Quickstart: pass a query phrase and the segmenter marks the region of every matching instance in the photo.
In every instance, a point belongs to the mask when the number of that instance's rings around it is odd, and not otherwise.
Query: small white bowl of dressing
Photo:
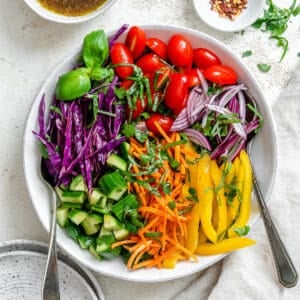
[[[238,31],[244,29],[252,24],[260,17],[262,13],[264,8],[265,2],[264,0],[229,0],[225,1],[217,0],[192,0],[194,8],[197,14],[206,24],[215,29],[226,32],[233,32]]]
[[[69,24],[80,23],[91,19],[95,17],[104,12],[112,6],[117,0],[84,0],[86,1],[78,0],[24,0],[25,3],[36,13],[43,18],[53,22]]]

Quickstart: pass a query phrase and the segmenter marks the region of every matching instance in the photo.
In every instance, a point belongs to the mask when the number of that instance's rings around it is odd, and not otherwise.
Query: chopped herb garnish
[[[48,159],[49,157],[49,155],[47,149],[45,145],[41,143],[39,143],[39,147],[40,151],[41,154],[44,159]]]
[[[147,237],[161,237],[162,236],[162,232],[146,232],[143,234]]]
[[[286,31],[288,27],[288,23],[292,15],[293,16],[297,16],[300,12],[300,5],[296,6],[296,0],[293,0],[292,5],[288,8],[280,8],[274,4],[272,0],[266,0],[268,6],[266,10],[264,10],[264,14],[262,18],[257,19],[252,25],[255,28],[262,29],[263,31],[270,32],[272,38],[278,40],[277,45],[283,48],[283,52],[280,61],[282,61],[285,56],[288,49],[288,42],[286,38],[282,37],[282,34]]]
[[[62,112],[61,111],[58,107],[54,106],[51,106],[50,109],[51,110],[55,112],[61,116],[62,116]]]
[[[196,189],[191,187],[188,189],[188,191],[190,195],[191,196],[187,197],[188,200],[198,203],[199,201]]]
[[[257,64],[258,69],[262,72],[264,73],[268,72],[271,68],[271,67],[270,65],[261,63],[262,64]]]
[[[243,226],[245,227],[238,228],[234,228],[234,232],[236,233],[240,236],[244,236],[248,234],[250,230],[250,227],[248,226]]]
[[[242,54],[243,59],[244,57],[248,57],[252,55],[252,51],[250,50],[246,50],[248,51],[244,51]]]
[[[207,91],[207,95],[210,96],[221,93],[223,89],[222,87],[215,83],[213,83],[213,84],[209,86]]]
[[[168,207],[173,210],[174,209],[176,208],[176,203],[173,201],[169,201],[168,203]]]
[[[135,134],[135,125],[131,123],[129,124],[130,123],[125,123],[123,126],[122,130],[122,134],[124,134],[127,138],[129,137],[133,137]]]

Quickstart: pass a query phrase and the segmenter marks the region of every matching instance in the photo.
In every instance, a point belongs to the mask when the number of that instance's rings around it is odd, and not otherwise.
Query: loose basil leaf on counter
[[[64,101],[68,101],[73,100],[82,96],[86,93],[91,89],[91,80],[88,72],[90,71],[86,68],[78,68],[62,75],[59,78],[56,87],[56,96],[58,100]]]
[[[262,72],[264,73],[268,72],[271,68],[271,67],[270,65],[261,63],[262,64],[257,64],[258,69]]]
[[[252,51],[250,50],[246,50],[248,51],[244,51],[242,54],[243,59],[244,57],[248,57],[252,55]]]
[[[107,36],[103,30],[98,30],[92,32],[85,36],[83,44],[83,54],[82,52],[84,62],[87,67],[92,68],[98,66],[102,66],[108,57],[109,52],[109,48]]]

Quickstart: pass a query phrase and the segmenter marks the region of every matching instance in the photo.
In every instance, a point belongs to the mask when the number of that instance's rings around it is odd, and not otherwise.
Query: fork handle
[[[279,281],[284,287],[289,288],[294,287],[297,283],[298,279],[298,275],[294,265],[284,245],[274,224],[271,217],[262,193],[259,182],[255,173],[254,169],[252,167],[253,173],[253,181],[258,199],[259,206],[260,206],[266,230],[271,247],[272,252]]]
[[[52,209],[52,216],[50,234],[50,238],[48,254],[45,272],[44,277],[42,290],[42,294],[43,300],[60,300],[59,282],[57,264],[56,240],[56,219],[57,197],[56,193],[52,188],[51,190],[52,194],[51,194],[53,206]]]

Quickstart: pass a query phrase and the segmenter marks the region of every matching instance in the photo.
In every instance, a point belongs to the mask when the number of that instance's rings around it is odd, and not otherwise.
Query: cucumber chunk
[[[86,193],[81,191],[63,191],[61,197],[62,202],[67,202],[83,204],[86,197]]]
[[[121,174],[119,172],[115,171],[116,172],[106,174],[100,178],[99,183],[100,186],[103,191],[107,196],[108,197],[116,201],[120,199],[127,189],[127,185],[125,180]]]
[[[71,208],[80,209],[82,208],[82,204],[78,203],[64,202],[62,202],[61,207],[67,208]]]
[[[88,214],[87,212],[81,210],[75,209],[71,209],[68,213],[68,217],[74,224],[78,225],[80,224],[87,218]]]
[[[79,191],[86,192],[88,191],[87,184],[86,186],[85,181],[82,175],[78,175],[72,180],[69,189],[72,191]]]
[[[99,260],[101,260],[101,256],[96,252],[96,248],[95,244],[93,244],[89,246],[89,251],[93,256]]]
[[[87,235],[91,235],[95,234],[99,231],[101,226],[100,223],[95,223],[95,221],[93,217],[87,216],[87,217],[81,224],[84,230]]]
[[[59,226],[63,228],[67,224],[68,218],[68,214],[69,208],[65,207],[61,207],[57,208],[56,214],[57,222],[59,225]]]
[[[115,241],[115,239],[113,235],[104,235],[98,238],[97,237],[96,244],[96,252],[101,255],[101,251],[102,252],[110,250],[111,246]]]
[[[130,147],[130,144],[126,142],[122,142],[124,143],[121,143],[120,148],[122,157],[127,161],[128,160],[128,156]]]
[[[117,219],[110,215],[106,215],[108,214],[104,215],[104,220],[103,224],[104,228],[111,231],[114,230],[119,230],[123,228],[121,224],[119,223]]]
[[[129,234],[129,231],[125,228],[124,228],[117,230],[113,230],[113,233],[116,240],[122,240],[126,238]]]
[[[88,200],[91,205],[96,205],[102,207],[102,208],[105,207],[106,202],[107,198],[107,196],[102,193],[100,189],[93,189],[90,195],[88,196]]]
[[[115,153],[111,153],[109,157],[107,159],[107,165],[113,168],[119,169],[119,170],[123,171],[127,171],[128,166],[126,161],[122,158],[116,154]]]
[[[79,236],[78,237],[78,241],[81,247],[81,248],[86,249],[90,247],[90,245],[94,244],[96,240],[96,238],[94,237],[82,235],[81,235]]]

